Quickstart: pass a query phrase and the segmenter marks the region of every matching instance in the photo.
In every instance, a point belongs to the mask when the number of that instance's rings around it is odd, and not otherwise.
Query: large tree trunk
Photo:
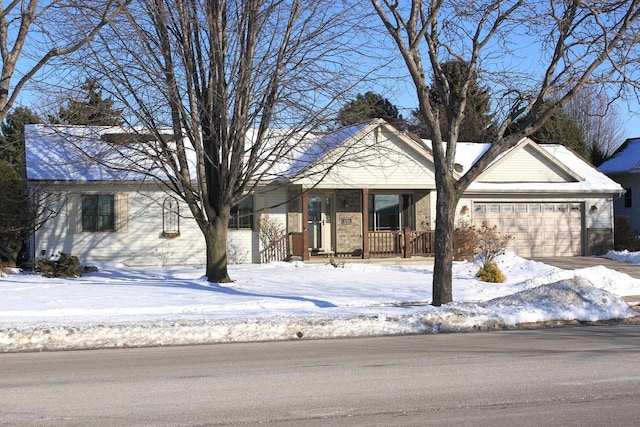
[[[453,239],[455,214],[458,198],[452,186],[441,183],[437,188],[436,210],[435,243],[434,269],[432,289],[432,305],[437,306],[453,301],[452,290]]]
[[[228,283],[232,281],[228,273],[227,266],[227,239],[229,214],[218,216],[212,221],[207,224],[203,231],[205,237],[207,258],[206,273],[208,282]]]

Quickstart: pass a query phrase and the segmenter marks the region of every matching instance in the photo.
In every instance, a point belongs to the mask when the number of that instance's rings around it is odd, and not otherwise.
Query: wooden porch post
[[[302,222],[302,227],[303,235],[302,239],[303,243],[303,254],[302,256],[303,260],[309,260],[310,258],[309,244],[308,225],[308,193],[306,189],[302,186],[301,193],[301,200]]]
[[[404,236],[404,246],[403,257],[406,258],[410,258],[412,257],[411,246],[411,229],[409,228],[404,228],[403,232]]]
[[[368,194],[369,194],[368,189],[362,189],[362,227],[362,234],[363,238],[362,245],[362,259],[370,259],[369,240],[369,236],[368,232],[369,226],[369,217]]]

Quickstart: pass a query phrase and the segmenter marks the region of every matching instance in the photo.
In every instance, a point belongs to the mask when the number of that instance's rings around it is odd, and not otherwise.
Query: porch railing
[[[369,253],[371,257],[394,257],[402,255],[403,243],[403,233],[400,231],[368,231],[369,239]]]
[[[284,234],[281,238],[276,241],[272,242],[266,247],[261,250],[260,255],[260,262],[265,263],[277,261],[282,261],[286,259],[289,255],[289,236]]]
[[[432,256],[434,252],[434,231],[418,231],[407,229],[397,231],[372,231],[368,232],[369,242],[369,252],[371,257],[400,257],[409,258],[414,255],[425,256]]]
[[[418,231],[407,229],[395,231],[372,231],[368,232],[369,246],[369,257],[402,257],[409,258],[413,256],[433,256],[434,252],[434,231]],[[304,252],[303,233],[289,233],[289,255],[303,256]]]

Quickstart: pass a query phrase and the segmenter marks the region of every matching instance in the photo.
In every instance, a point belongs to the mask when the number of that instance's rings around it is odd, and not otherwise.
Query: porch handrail
[[[260,262],[265,263],[277,261],[284,261],[289,255],[289,240],[288,235],[285,234],[278,239],[270,243],[267,247],[263,248],[260,252]]]
[[[420,231],[405,229],[404,230],[388,231],[368,231],[369,245],[369,252],[371,257],[401,257],[409,258],[415,255],[422,256],[432,256],[434,253],[434,232],[430,230],[428,231]]]

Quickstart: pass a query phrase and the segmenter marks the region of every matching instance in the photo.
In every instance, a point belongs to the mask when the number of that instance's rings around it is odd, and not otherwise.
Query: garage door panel
[[[480,226],[484,220],[491,226],[498,224],[498,231],[504,234],[510,234],[515,238],[506,246],[521,256],[563,256],[580,255],[582,246],[582,214],[580,205],[565,203],[548,203],[544,204],[536,203],[527,204],[523,203],[501,203],[499,213],[494,212],[490,214],[477,212],[474,216],[474,222],[476,226]],[[486,206],[492,206],[494,211],[498,210],[494,202]]]

